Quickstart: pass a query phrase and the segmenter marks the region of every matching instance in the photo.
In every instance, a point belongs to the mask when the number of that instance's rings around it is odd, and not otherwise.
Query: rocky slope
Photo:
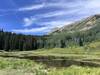
[[[96,26],[98,24],[96,24],[99,20],[100,22],[100,14],[96,14],[98,15],[94,15],[84,19],[71,24],[67,25],[66,25],[63,27],[53,30],[50,34],[54,34],[62,32],[70,32],[81,31],[85,31],[90,29]]]

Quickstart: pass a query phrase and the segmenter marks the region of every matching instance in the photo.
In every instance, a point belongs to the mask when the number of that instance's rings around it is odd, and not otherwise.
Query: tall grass
[[[95,68],[91,67],[87,67],[73,66],[68,67],[64,68],[57,68],[51,67],[49,68],[42,64],[38,64],[33,61],[24,59],[20,59],[8,58],[1,58],[0,56],[0,75],[100,75],[100,68],[93,67]]]
[[[34,61],[30,60],[22,59],[8,58],[4,58],[0,57],[0,75],[43,75],[48,74],[44,71],[46,70],[44,65],[35,63]]]
[[[96,68],[84,67],[75,66],[71,66],[71,67],[60,69],[52,69],[51,73],[50,71],[48,75],[100,75],[100,68]]]

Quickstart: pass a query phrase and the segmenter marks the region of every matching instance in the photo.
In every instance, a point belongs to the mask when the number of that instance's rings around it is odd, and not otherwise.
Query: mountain
[[[100,41],[100,15],[98,14],[96,15],[94,15],[82,20],[76,22],[69,25],[63,26],[65,27],[58,28],[54,30],[49,35],[49,40],[48,38],[49,46],[52,47],[58,47],[62,48],[66,47],[79,46],[83,46],[94,41]]]
[[[98,15],[94,15],[89,17],[76,22],[68,25],[63,26],[65,27],[58,28],[54,28],[56,29],[51,32],[50,33],[50,34],[54,34],[64,32],[71,32],[80,31],[84,31],[89,30],[97,25],[96,23],[99,21],[100,21],[100,14],[96,14]]]

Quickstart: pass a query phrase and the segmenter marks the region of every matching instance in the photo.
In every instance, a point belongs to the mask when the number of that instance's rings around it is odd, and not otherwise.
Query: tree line
[[[34,50],[44,48],[63,48],[71,46],[83,46],[87,43],[91,42],[95,40],[99,40],[100,38],[100,25],[99,25],[100,23],[98,22],[96,27],[95,27],[90,30],[85,31],[83,32],[77,31],[72,33],[62,32],[55,35],[41,36],[39,36],[25,35],[19,34],[8,32],[4,32],[1,28],[0,33],[0,50],[11,51],[19,51],[30,50]]]
[[[31,36],[32,35],[27,35],[17,34],[9,32],[5,32],[2,30],[0,30],[0,50],[10,51],[17,50],[23,51],[24,50],[34,50],[38,48],[37,45],[37,43],[38,45],[37,40],[39,37]]]

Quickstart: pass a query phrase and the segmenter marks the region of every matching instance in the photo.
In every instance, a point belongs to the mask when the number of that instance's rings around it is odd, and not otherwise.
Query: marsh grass
[[[42,64],[38,64],[35,62],[30,60],[22,59],[7,58],[4,58],[0,57],[0,75],[100,75],[100,68],[98,67],[85,67],[77,66],[73,65],[69,67],[64,67],[60,68],[54,67],[49,67],[49,68]]]
[[[100,67],[90,67],[84,66],[86,67],[71,65],[73,66],[59,68],[55,67],[47,67],[46,65],[39,63],[37,63],[32,60],[26,59],[15,58],[12,56],[21,57],[27,57],[31,56],[32,57],[37,56],[39,57],[44,56],[48,56],[46,57],[51,58],[51,56],[54,56],[55,59],[59,57],[59,59],[63,59],[61,58],[64,57],[68,59],[75,60],[81,60],[93,62],[100,63],[100,42],[94,42],[92,43],[87,45],[83,47],[76,47],[62,48],[64,49],[60,48],[46,49],[40,49],[36,51],[29,51],[13,52],[0,52],[0,75],[100,75]],[[12,57],[9,57],[10,56]]]
[[[23,59],[9,58],[4,58],[0,57],[0,75],[41,75],[46,74],[45,71],[45,66],[41,64],[38,64],[31,60]]]

